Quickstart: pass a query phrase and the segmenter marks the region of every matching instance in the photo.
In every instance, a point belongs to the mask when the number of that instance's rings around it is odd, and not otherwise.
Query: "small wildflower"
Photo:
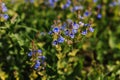
[[[69,34],[69,30],[66,30],[65,33],[66,36],[70,35]]]
[[[60,31],[58,27],[54,27],[56,28],[53,28],[53,32],[56,33],[58,33]]]
[[[36,52],[41,53],[42,53],[42,49],[41,51],[40,49]]]
[[[92,32],[94,32],[94,29],[91,27],[89,27],[89,31]]]
[[[33,53],[31,51],[30,53],[29,51],[28,56],[31,57]]]
[[[97,16],[98,19],[101,19],[102,17],[103,16],[99,13]]]
[[[87,30],[83,30],[85,31],[81,31],[83,32],[80,34],[85,35],[87,34]]]
[[[72,38],[73,38],[76,36],[72,33],[68,35]]]
[[[86,11],[84,14],[85,17],[86,15],[86,17],[90,15],[90,12]]]
[[[73,25],[73,29],[78,29],[79,27],[79,25],[75,23]]]
[[[57,41],[59,42],[57,43],[63,43],[65,39],[61,36],[60,36]]]
[[[34,69],[38,69],[39,68],[41,63],[39,62],[41,61],[37,60],[34,66]]]
[[[55,40],[52,42],[52,46],[53,44],[54,46],[58,44],[58,42],[59,41]]]
[[[3,17],[6,21],[9,17],[8,14],[4,14]]]

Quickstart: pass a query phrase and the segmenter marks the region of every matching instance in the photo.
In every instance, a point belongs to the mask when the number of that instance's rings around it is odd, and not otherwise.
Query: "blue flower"
[[[71,33],[68,35],[72,38],[74,38],[76,36],[72,33]]]
[[[44,61],[46,57],[44,56],[39,56],[39,58],[43,61]]]
[[[28,56],[31,57],[33,53],[32,51],[28,53]]]
[[[94,32],[94,29],[91,27],[89,27],[89,31],[92,32]]]
[[[99,13],[97,16],[98,19],[101,19],[102,17],[103,16]]]
[[[60,36],[57,41],[59,42],[57,43],[63,43],[65,39],[66,38],[64,38],[61,36]]]
[[[87,30],[83,30],[85,31],[81,31],[83,32],[80,34],[85,35],[87,34]]]
[[[58,44],[58,42],[59,41],[55,40],[52,42],[52,46],[53,44],[54,46]]]
[[[86,11],[84,14],[84,16],[89,16],[90,14],[90,12]]]
[[[53,32],[56,33],[58,33],[60,31],[58,27],[54,27],[56,28],[53,28]]]
[[[73,29],[78,29],[79,27],[79,25],[77,23],[73,23]]]
[[[66,30],[64,34],[68,36],[69,34],[69,30]]]
[[[40,50],[37,50],[38,53],[42,53],[42,50],[38,49]]]
[[[35,66],[34,64],[34,69],[38,69],[40,65],[41,64],[39,60],[37,60]]]
[[[3,14],[3,17],[6,21],[9,17],[8,14]]]

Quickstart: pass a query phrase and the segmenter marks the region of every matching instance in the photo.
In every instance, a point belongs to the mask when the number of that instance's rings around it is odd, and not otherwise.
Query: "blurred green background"
[[[63,22],[70,18],[70,19],[75,20],[76,20],[76,12],[71,12],[70,10],[71,6],[63,11],[60,6],[65,3],[65,0],[62,0],[57,3],[56,3],[54,8],[52,8],[45,4],[46,0],[37,0],[33,3],[26,2],[26,3],[22,0],[4,0],[5,3],[8,9],[9,20],[5,21],[1,21],[0,24],[0,79],[3,80],[120,80],[120,4],[112,7],[108,5],[110,4],[110,3],[118,0],[98,0],[98,2],[93,4],[93,0],[83,0],[85,1],[77,0],[81,2],[79,3],[84,6],[84,8],[81,12],[82,15],[89,7],[91,10],[92,15],[86,19],[84,20],[89,23],[89,19],[93,21],[93,24],[92,24],[95,29],[95,31],[86,36],[83,40],[79,42],[72,45],[61,44],[61,47],[55,48],[55,47],[51,45],[52,41],[52,37],[48,35],[43,36],[39,33],[43,32],[47,32],[51,29],[51,25],[55,22],[53,21],[59,19]],[[28,56],[28,52],[30,52],[32,45],[31,46],[32,41],[34,41],[37,48],[38,49],[42,49],[43,53],[46,57],[46,62],[47,64],[45,70],[41,71],[35,71],[31,66],[30,59]],[[96,18],[97,12],[96,6],[100,4],[101,4],[102,6],[100,13],[102,14],[102,18],[100,19]],[[74,4],[75,1],[76,0],[72,0]]]

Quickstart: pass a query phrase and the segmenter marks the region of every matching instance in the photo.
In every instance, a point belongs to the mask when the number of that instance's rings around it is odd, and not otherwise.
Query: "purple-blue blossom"
[[[69,34],[70,38],[74,38],[75,36],[75,34],[71,33]]]
[[[55,27],[54,29],[53,27],[53,32],[56,33],[57,33],[61,30],[57,27]]]
[[[79,27],[79,25],[77,23],[73,23],[73,29],[78,29]]]
[[[83,32],[80,34],[85,35],[87,34],[87,30],[83,30],[85,31],[81,31]]]
[[[99,13],[97,16],[98,19],[101,19],[102,17],[103,16]]]
[[[3,17],[6,21],[9,17],[8,14],[3,14]]]
[[[52,46],[53,44],[54,46],[58,44],[58,42],[59,41],[55,40],[52,42]]]
[[[94,32],[94,29],[91,27],[89,27],[89,31],[92,32]]]
[[[34,66],[34,69],[38,69],[39,68],[41,63],[39,62],[41,61],[37,60]]]
[[[59,42],[57,43],[63,43],[65,39],[66,38],[64,38],[61,36],[60,36],[57,41]]]
[[[69,35],[69,30],[67,30],[63,33],[67,36]]]
[[[85,17],[86,15],[86,17],[90,15],[90,12],[86,11],[84,14]]]

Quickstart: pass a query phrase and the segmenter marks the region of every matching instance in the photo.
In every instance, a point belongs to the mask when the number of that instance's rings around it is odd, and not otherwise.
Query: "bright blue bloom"
[[[89,16],[90,14],[87,10],[84,14],[84,16]]]
[[[60,31],[58,27],[54,27],[56,28],[53,28],[53,32],[56,33],[58,33]]]
[[[73,38],[76,36],[72,33],[68,35],[72,38]]]
[[[38,49],[40,50],[37,50],[38,53],[42,53],[42,50]]]
[[[34,64],[34,69],[38,69],[40,65],[41,64],[39,60],[37,60],[35,66]]]
[[[59,42],[57,43],[63,43],[65,39],[66,38],[64,38],[61,36],[60,36],[57,41]]]
[[[92,32],[94,32],[94,29],[91,27],[89,27],[89,31]]]
[[[58,42],[59,41],[55,40],[52,42],[52,46],[53,44],[54,46],[58,44]]]
[[[78,29],[79,27],[80,26],[76,23],[73,24],[73,29]]]
[[[32,51],[28,53],[28,56],[31,57],[33,53]]]
[[[99,13],[97,16],[98,19],[101,19],[102,17],[103,16]]]
[[[83,30],[85,31],[81,31],[83,32],[80,34],[85,35],[87,34],[87,30]]]
[[[66,30],[65,32],[65,36],[66,34],[68,37],[69,33],[69,30]]]
[[[9,17],[8,14],[4,14],[3,17],[6,21]]]

